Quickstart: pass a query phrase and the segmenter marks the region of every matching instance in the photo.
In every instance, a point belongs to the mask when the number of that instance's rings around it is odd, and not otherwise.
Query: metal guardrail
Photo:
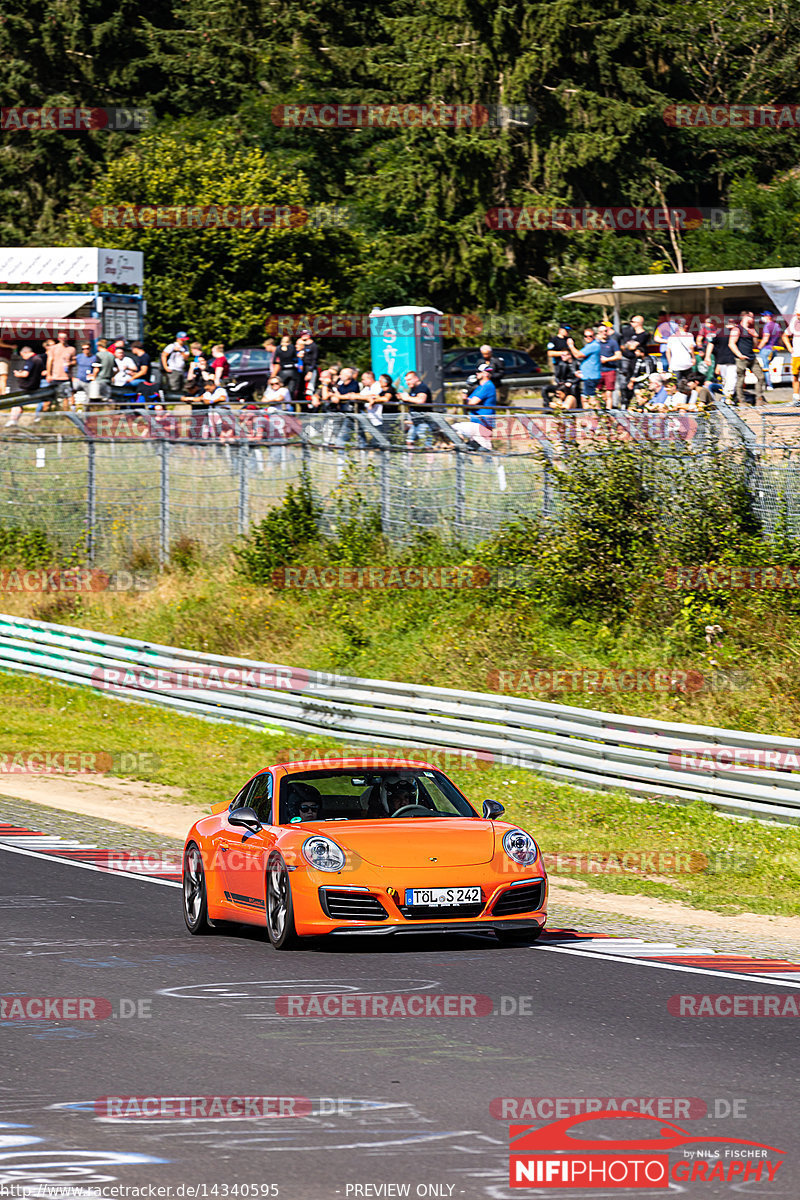
[[[89,686],[122,699],[155,704],[208,719],[389,745],[429,747],[467,751],[496,759],[499,764],[529,768],[562,782],[681,802],[704,802],[732,815],[800,822],[800,770],[774,770],[746,767],[687,770],[675,765],[691,748],[780,751],[800,758],[800,740],[641,718],[488,693],[468,692],[389,681],[336,676],[273,664],[236,659],[0,614],[0,669],[46,677],[62,683]]]

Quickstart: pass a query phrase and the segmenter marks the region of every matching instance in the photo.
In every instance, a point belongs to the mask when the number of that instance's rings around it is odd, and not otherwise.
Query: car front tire
[[[295,928],[290,880],[288,871],[282,858],[276,855],[270,860],[267,870],[266,897],[266,920],[268,937],[273,948],[280,950],[296,949],[300,940]]]
[[[183,869],[183,909],[186,926],[192,935],[204,935],[214,931],[214,927],[208,916],[207,893],[202,855],[198,846],[191,842],[184,852]]]

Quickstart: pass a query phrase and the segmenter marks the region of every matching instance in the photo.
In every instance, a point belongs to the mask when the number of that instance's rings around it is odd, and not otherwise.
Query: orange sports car
[[[218,804],[192,827],[185,843],[183,866],[184,917],[191,934],[207,933],[226,920],[264,926],[275,949],[290,949],[302,937],[325,935],[416,933],[491,930],[501,939],[536,938],[546,923],[547,879],[539,847],[528,832],[496,820],[504,811],[501,804],[486,800],[481,816],[448,777],[427,763],[403,761],[370,765],[378,761],[354,758],[325,763],[278,764],[256,773],[231,802]]]

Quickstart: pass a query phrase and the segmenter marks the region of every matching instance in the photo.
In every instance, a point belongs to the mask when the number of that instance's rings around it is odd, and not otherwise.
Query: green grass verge
[[[491,796],[505,804],[507,818],[533,832],[546,854],[561,856],[553,878],[563,873],[609,892],[643,895],[736,915],[746,911],[782,915],[800,914],[800,829],[729,820],[701,804],[682,806],[658,802],[636,802],[622,794],[598,793],[552,784],[531,772],[497,767],[448,772],[476,806]],[[70,688],[23,676],[0,675],[0,700],[4,713],[0,752],[5,756],[61,752],[124,755],[115,771],[128,777],[181,789],[185,803],[211,804],[232,797],[250,773],[293,752],[337,751],[343,745],[330,739],[304,738],[290,732],[265,732],[176,715],[156,707],[122,702],[86,689]],[[622,873],[616,864],[626,855],[646,856],[627,863],[635,869]],[[125,801],[120,798],[112,818],[126,824]],[[564,860],[591,858],[592,870],[580,870],[591,864]],[[670,857],[680,869],[669,870]]]

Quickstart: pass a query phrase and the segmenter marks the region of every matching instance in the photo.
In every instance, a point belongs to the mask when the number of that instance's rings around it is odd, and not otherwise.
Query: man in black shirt
[[[30,346],[23,346],[20,351],[22,366],[13,372],[15,378],[14,389],[33,395],[39,391],[41,378],[45,364],[41,356],[35,353]],[[16,426],[22,411],[22,406],[15,406],[10,410],[9,419],[6,423],[6,428]],[[40,412],[50,407],[50,400],[38,402],[36,409],[37,419]]]
[[[309,330],[302,330],[301,335],[304,345],[302,362],[304,375],[308,378],[309,371],[311,373],[310,386],[308,390],[313,392],[316,387],[318,376],[319,352],[319,345],[315,342],[311,333]]]
[[[400,399],[410,407],[412,413],[409,427],[407,431],[407,445],[413,446],[416,440],[424,435],[432,434],[432,427],[425,414],[426,409],[429,413],[432,409],[432,392],[421,380],[417,373],[409,370],[406,374],[407,391],[400,393]]]
[[[130,379],[131,382],[142,381],[149,382],[150,375],[151,359],[140,342],[136,341],[131,343],[131,354],[137,368],[136,372],[132,373]]]
[[[730,340],[736,327],[736,321],[731,317],[726,317],[725,322],[725,327],[707,342],[704,364],[707,368],[712,366],[712,356],[715,365],[720,374],[724,398],[728,403],[732,400],[736,384],[736,359],[730,347]]]
[[[550,368],[554,376],[555,383],[569,382],[577,368],[577,349],[571,335],[571,326],[563,325],[558,328],[557,334],[548,341],[546,349]]]
[[[765,378],[762,364],[756,355],[756,345],[759,340],[755,324],[754,314],[750,311],[745,311],[740,314],[739,323],[732,329],[729,339],[729,348],[734,357],[736,365],[736,400],[740,405],[744,400],[744,384],[746,371],[751,369],[756,379],[756,406],[763,402]]]

